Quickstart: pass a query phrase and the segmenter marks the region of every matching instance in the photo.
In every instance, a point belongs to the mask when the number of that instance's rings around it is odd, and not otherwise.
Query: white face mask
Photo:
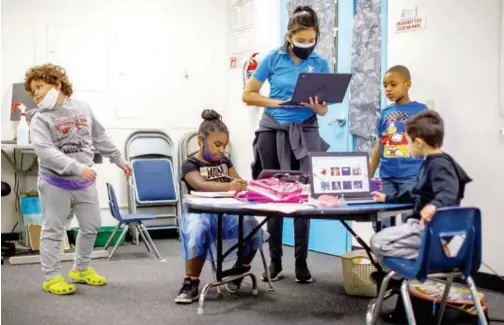
[[[38,105],[37,103],[38,108],[42,109],[46,109],[50,110],[54,108],[60,93],[61,92],[57,91],[53,86],[47,93],[43,99]]]

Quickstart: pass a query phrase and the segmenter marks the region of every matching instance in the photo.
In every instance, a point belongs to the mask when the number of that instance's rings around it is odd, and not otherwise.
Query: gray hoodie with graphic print
[[[97,149],[102,155],[122,169],[126,164],[118,148],[114,145],[106,134],[104,128],[95,117],[89,105],[67,97],[61,105],[57,105],[52,109],[34,109],[26,113],[31,121],[30,128],[32,144],[39,160],[39,169],[41,174],[72,179],[78,178],[85,167],[92,166],[94,156],[93,147]]]

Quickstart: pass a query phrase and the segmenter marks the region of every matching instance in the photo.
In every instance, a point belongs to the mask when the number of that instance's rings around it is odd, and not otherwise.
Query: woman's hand
[[[309,99],[309,102],[307,103],[303,103],[304,106],[310,108],[318,115],[324,116],[328,111],[327,104],[326,102],[319,103],[318,97],[316,95],[314,100],[311,96]]]
[[[273,108],[302,108],[305,106],[303,105],[285,105],[281,103],[283,103],[287,101],[287,100],[284,101],[280,100],[274,100],[274,105],[270,106]]]

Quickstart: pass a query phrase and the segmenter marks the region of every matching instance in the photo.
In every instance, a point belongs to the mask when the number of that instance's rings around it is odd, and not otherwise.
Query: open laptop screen
[[[370,191],[370,186],[368,158],[367,153],[353,153],[314,153],[310,154],[312,178],[312,194],[315,198],[323,194],[343,194],[347,197],[360,197],[369,195]]]

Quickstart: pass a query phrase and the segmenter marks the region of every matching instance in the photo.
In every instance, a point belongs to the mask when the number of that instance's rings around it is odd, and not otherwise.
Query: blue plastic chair
[[[408,281],[416,278],[422,282],[429,278],[447,278],[446,284],[438,316],[438,324],[441,324],[452,282],[455,277],[460,277],[465,280],[469,287],[477,312],[479,320],[481,325],[487,325],[487,320],[477,294],[477,290],[471,275],[479,270],[481,263],[482,249],[481,226],[481,212],[476,208],[454,207],[439,209],[436,213],[431,222],[427,224],[423,232],[422,242],[417,259],[389,258],[384,258],[382,264],[387,268],[392,270],[384,279],[375,303],[371,303],[368,309],[368,316],[367,323],[373,325],[377,323],[378,318],[390,279],[396,274],[404,279],[401,286],[401,295],[403,300],[409,325],[415,325],[416,323],[408,288]],[[457,253],[447,257],[442,244],[443,241],[449,240],[456,236],[466,236]]]
[[[109,201],[109,206],[111,214],[119,223],[118,224],[109,238],[104,248],[106,250],[109,246],[112,240],[123,224],[125,225],[120,236],[112,250],[108,258],[110,260],[116,251],[120,243],[124,238],[129,227],[129,225],[133,225],[137,229],[149,253],[153,251],[158,259],[163,260],[150,235],[142,221],[151,220],[156,219],[156,215],[150,214],[131,214],[123,216],[121,215],[117,201],[116,195],[112,185],[107,182],[107,189]]]

